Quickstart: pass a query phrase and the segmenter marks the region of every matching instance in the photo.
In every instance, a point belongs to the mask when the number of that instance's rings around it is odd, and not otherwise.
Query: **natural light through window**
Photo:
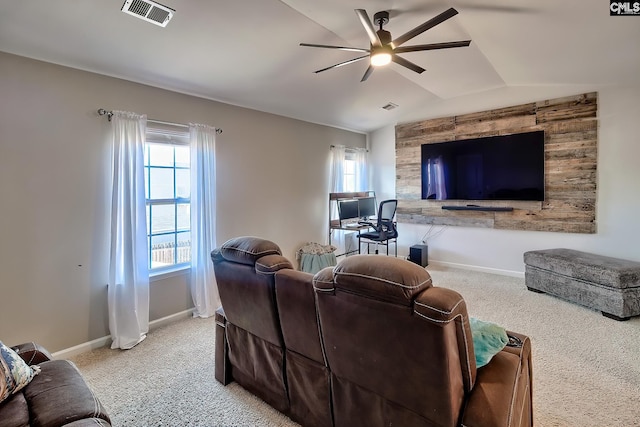
[[[343,187],[345,192],[352,192],[356,191],[356,163],[354,159],[350,159],[349,153],[348,152],[345,159],[344,168],[344,176]]]
[[[149,269],[153,272],[157,272],[177,266],[189,264],[191,259],[190,239],[190,151],[188,145],[147,142],[145,146],[145,177],[147,232],[149,248]]]

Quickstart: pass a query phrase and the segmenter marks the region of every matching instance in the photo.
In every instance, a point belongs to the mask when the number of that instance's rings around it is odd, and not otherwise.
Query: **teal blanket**
[[[314,274],[326,267],[333,266],[337,265],[337,261],[336,257],[334,253],[312,254],[303,253],[301,256],[300,267],[302,271],[307,272]]]
[[[472,334],[477,368],[484,366],[490,361],[492,357],[504,348],[508,342],[508,337],[505,329],[494,323],[483,321],[470,316],[470,326]]]

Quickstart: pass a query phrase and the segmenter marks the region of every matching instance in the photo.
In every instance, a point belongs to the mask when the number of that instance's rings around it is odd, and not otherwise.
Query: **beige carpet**
[[[527,292],[522,279],[454,269],[428,267],[436,285],[455,289],[465,297],[470,315],[498,323],[509,329],[530,335],[533,346],[535,424],[539,426],[621,427],[640,426],[640,316],[623,323],[605,318],[599,313],[549,296]],[[214,319],[189,319],[152,331],[146,340],[130,351],[100,349],[77,356],[73,359],[109,412],[115,426],[294,426],[298,425],[233,383],[225,388],[214,380]]]

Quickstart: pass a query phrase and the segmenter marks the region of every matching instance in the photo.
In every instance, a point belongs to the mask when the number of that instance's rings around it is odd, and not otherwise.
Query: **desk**
[[[338,256],[336,257],[356,253],[360,253],[360,240],[359,235],[361,231],[370,229],[370,227],[366,225],[361,225],[356,222],[360,219],[355,217],[347,220],[336,219],[336,213],[338,213],[338,202],[345,200],[355,200],[363,198],[375,198],[375,192],[371,191],[362,191],[360,192],[343,192],[329,193],[329,243],[331,246],[332,240],[332,235],[334,230],[350,231],[354,231],[358,232],[358,249],[356,250],[346,251],[345,247],[345,253],[335,255]]]
[[[360,231],[369,230],[371,226],[358,224],[357,222],[353,223],[344,223],[344,221],[341,225],[339,220],[335,220],[330,222],[329,233],[329,243],[331,246],[332,239],[332,235],[334,230],[352,231],[358,231],[358,246],[357,250],[346,251],[346,246],[345,248],[345,252],[341,254],[337,254],[336,257],[343,256],[353,253],[360,253],[360,239],[359,237]]]

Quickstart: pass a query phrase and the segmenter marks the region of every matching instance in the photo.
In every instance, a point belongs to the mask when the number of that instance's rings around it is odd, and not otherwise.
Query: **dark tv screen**
[[[511,200],[544,201],[544,131],[531,132],[427,144],[421,145],[422,199],[445,200]]]
[[[357,199],[353,199],[351,200],[342,200],[338,202],[339,218],[341,220],[351,219],[359,217],[359,208]]]
[[[377,214],[376,209],[376,202],[374,197],[367,197],[358,199],[359,217],[366,219]]]

